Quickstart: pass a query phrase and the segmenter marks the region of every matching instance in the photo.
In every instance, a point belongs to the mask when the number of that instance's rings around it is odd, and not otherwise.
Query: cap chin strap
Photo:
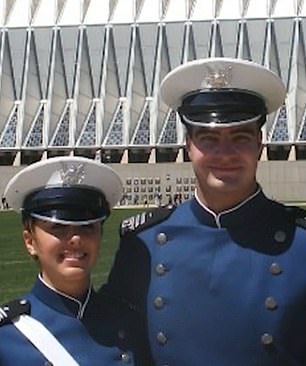
[[[97,218],[88,220],[74,221],[64,220],[53,217],[45,216],[33,213],[31,213],[31,216],[37,219],[54,223],[56,223],[64,225],[70,225],[74,226],[89,225],[98,222],[103,222],[106,218],[107,217],[106,215],[102,217]]]
[[[44,325],[37,320],[32,317],[28,315],[21,315],[13,321],[14,326],[38,349],[53,366],[79,366],[79,365],[62,345],[50,332]]]
[[[202,127],[217,128],[225,128],[239,126],[255,122],[257,122],[262,116],[261,114],[249,119],[243,121],[239,121],[227,122],[226,123],[222,122],[211,122],[207,123],[199,122],[188,119],[185,115],[181,114],[180,115],[183,123],[190,125]]]

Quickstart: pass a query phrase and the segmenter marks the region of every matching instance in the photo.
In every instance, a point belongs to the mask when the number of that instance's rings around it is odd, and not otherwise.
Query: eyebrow
[[[253,128],[253,126],[240,126],[236,127],[227,127],[231,129],[231,133],[246,133],[255,134],[258,132],[256,128]],[[193,135],[196,136],[200,135],[201,134],[218,134],[218,128],[200,127],[195,130],[194,129]]]
[[[240,127],[235,128],[232,130],[234,133],[241,132],[246,133],[257,134],[258,130],[259,129],[252,127],[254,126],[242,126]]]

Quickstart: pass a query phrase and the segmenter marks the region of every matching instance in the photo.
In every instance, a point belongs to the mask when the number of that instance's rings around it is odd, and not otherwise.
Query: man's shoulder
[[[17,318],[21,315],[25,314],[29,315],[31,311],[31,305],[29,301],[25,299],[16,299],[1,305],[0,306],[0,327],[5,325],[7,324],[11,324],[13,320]]]
[[[303,208],[298,206],[285,204],[272,200],[271,199],[272,208],[272,212],[268,211],[272,214],[271,220],[273,221],[273,216],[275,219],[275,221],[278,221],[282,216],[282,220],[288,221],[295,224],[297,226],[306,229],[306,210]]]
[[[306,229],[306,210],[300,207],[296,206],[285,206],[285,210],[290,217],[295,221],[296,225],[302,228]]]
[[[120,236],[124,236],[132,233],[136,234],[148,228],[158,224],[164,221],[169,218],[169,216],[173,213],[177,206],[167,205],[150,210],[142,212],[130,217],[123,220],[120,225]]]

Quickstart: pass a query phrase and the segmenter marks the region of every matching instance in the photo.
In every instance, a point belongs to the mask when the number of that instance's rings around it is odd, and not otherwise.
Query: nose
[[[237,150],[234,144],[230,141],[224,140],[226,141],[220,141],[216,144],[215,149],[215,153],[219,153],[218,154],[227,156],[232,155],[237,153]]]
[[[81,238],[81,232],[79,227],[78,226],[70,225],[66,228],[65,236],[66,240],[72,243],[73,244],[77,244],[80,242]]]

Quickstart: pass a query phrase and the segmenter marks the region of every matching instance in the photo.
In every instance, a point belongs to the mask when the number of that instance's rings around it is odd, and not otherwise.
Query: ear
[[[263,135],[262,129],[260,129],[258,133],[258,141],[259,145],[262,145],[262,141]]]
[[[33,234],[28,230],[23,230],[23,238],[25,246],[30,256],[35,257],[37,256],[37,253],[34,245],[33,244],[34,240],[33,238]]]
[[[186,140],[186,150],[188,153],[188,155],[190,151],[191,139],[189,135],[190,134],[186,134],[185,138]]]
[[[194,160],[193,159],[192,154],[193,154],[193,150],[192,145],[193,144],[192,139],[188,133],[186,136],[186,151],[190,161]]]
[[[262,130],[260,130],[258,134],[258,159],[260,159],[263,149],[262,138]]]

